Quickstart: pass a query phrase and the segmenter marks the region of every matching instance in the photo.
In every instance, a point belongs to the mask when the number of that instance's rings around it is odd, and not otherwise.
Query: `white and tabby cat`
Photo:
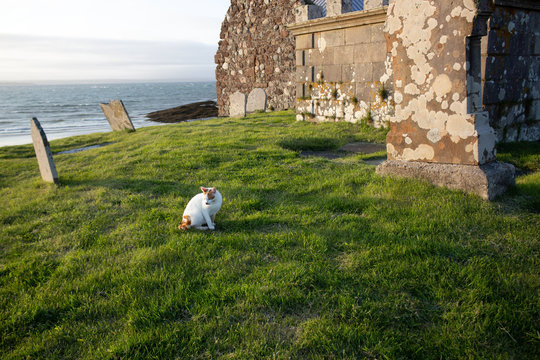
[[[182,230],[193,228],[201,230],[208,230],[206,229],[215,230],[215,216],[222,204],[222,197],[215,187],[209,188],[201,187],[202,192],[193,197],[188,203],[184,212],[182,222],[178,228]]]

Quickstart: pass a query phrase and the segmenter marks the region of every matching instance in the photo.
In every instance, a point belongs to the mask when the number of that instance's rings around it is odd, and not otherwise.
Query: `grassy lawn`
[[[349,155],[332,160],[300,156],[302,150],[333,150],[350,141],[384,142],[385,133],[353,124],[313,124],[294,121],[293,113],[254,114],[247,119],[220,119],[139,129],[134,133],[106,133],[52,141],[53,153],[111,141],[111,145],[78,153],[54,156],[61,183],[60,187],[41,182],[32,145],[0,149],[0,359],[44,359],[67,358],[102,359],[263,359],[536,359],[540,350],[540,256],[540,143],[501,146],[500,158],[524,169],[515,189],[491,204],[473,196],[410,180],[382,178],[375,174],[375,167],[364,162],[369,155]],[[201,186],[217,186],[225,199],[214,232],[177,231],[185,205]]]

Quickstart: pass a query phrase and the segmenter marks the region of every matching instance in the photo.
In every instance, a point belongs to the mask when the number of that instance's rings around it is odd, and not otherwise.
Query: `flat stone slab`
[[[510,164],[498,162],[493,162],[479,166],[417,162],[412,162],[392,160],[387,160],[376,168],[376,172],[380,175],[392,175],[409,178],[413,178],[425,180],[435,185],[452,189],[461,190],[470,193],[477,194],[485,200],[492,200],[506,191],[508,187],[515,186],[515,167]]]
[[[135,128],[132,122],[122,101],[120,100],[111,100],[109,104],[99,104],[113,131],[131,130],[135,132]]]
[[[338,149],[340,151],[357,153],[366,154],[375,153],[377,152],[386,151],[386,144],[381,144],[361,142],[356,142],[354,143],[350,143],[343,146]]]
[[[52,153],[46,135],[37,118],[31,118],[31,133],[35,152],[41,175],[44,181],[57,184],[59,180]]]
[[[99,148],[112,144],[112,142],[110,142],[106,143],[88,146],[85,147],[68,150],[56,153],[57,155],[66,154],[72,154],[85,151],[88,150]]]
[[[230,96],[229,115],[231,117],[245,117],[246,115],[247,98],[246,95],[238,91],[236,92]]]
[[[261,88],[254,88],[250,93],[247,99],[246,112],[250,113],[258,111],[266,111],[267,101],[267,96],[265,90]]]

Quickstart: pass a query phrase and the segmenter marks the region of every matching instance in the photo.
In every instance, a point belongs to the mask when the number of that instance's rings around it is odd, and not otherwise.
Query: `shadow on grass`
[[[27,145],[11,146],[0,148],[0,159],[23,159],[35,157],[34,149],[32,143]]]
[[[155,196],[161,196],[171,194],[183,194],[196,193],[200,187],[173,181],[151,180],[142,180],[121,178],[94,180],[82,180],[64,179],[60,179],[61,186],[66,186],[73,187],[78,186],[96,188],[101,187],[116,190],[125,190],[136,193],[146,193]]]
[[[335,150],[342,144],[339,140],[335,138],[323,137],[298,137],[294,138],[290,138],[282,140],[278,144],[283,148],[294,151],[326,151]]]
[[[510,163],[514,165],[518,168],[518,172],[527,173],[536,171],[540,171],[540,142],[518,142],[514,143],[505,143],[497,145],[497,160]]]

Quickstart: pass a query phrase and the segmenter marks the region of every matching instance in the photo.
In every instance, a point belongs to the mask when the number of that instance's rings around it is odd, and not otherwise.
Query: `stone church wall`
[[[296,38],[297,82],[297,109],[298,119],[317,122],[332,121],[362,122],[377,127],[387,126],[393,113],[392,78],[391,68],[383,29],[386,18],[386,7],[380,7],[364,11],[342,13],[343,9],[333,16],[329,7],[327,17],[298,23],[290,28]],[[342,5],[334,3],[334,8]]]
[[[231,95],[238,91],[248,95],[254,88],[261,88],[265,90],[268,97],[268,108],[278,110],[295,107],[295,43],[294,38],[287,29],[287,25],[295,22],[295,7],[302,4],[298,0],[232,0],[230,7],[222,24],[218,51],[215,57],[216,64],[217,96],[220,116],[229,116],[229,99]]]
[[[362,121],[383,127],[394,113],[395,98],[393,92],[395,75],[390,54],[393,46],[386,46],[382,29],[387,18],[386,8],[396,0],[364,0],[362,4],[363,11],[354,11],[360,7],[358,0],[314,0],[310,1],[286,0],[233,0],[222,26],[221,39],[216,57],[217,95],[220,115],[229,115],[229,97],[237,91],[247,95],[255,88],[264,88],[268,97],[268,108],[277,110],[297,107],[298,119],[320,121],[344,120],[354,122]],[[487,5],[484,16],[489,16],[487,35],[481,38],[481,87],[476,106],[480,106],[488,112],[490,125],[495,131],[498,141],[540,140],[540,0],[480,0]],[[464,5],[476,4],[475,0],[464,0]],[[441,5],[447,0],[434,0]]]

